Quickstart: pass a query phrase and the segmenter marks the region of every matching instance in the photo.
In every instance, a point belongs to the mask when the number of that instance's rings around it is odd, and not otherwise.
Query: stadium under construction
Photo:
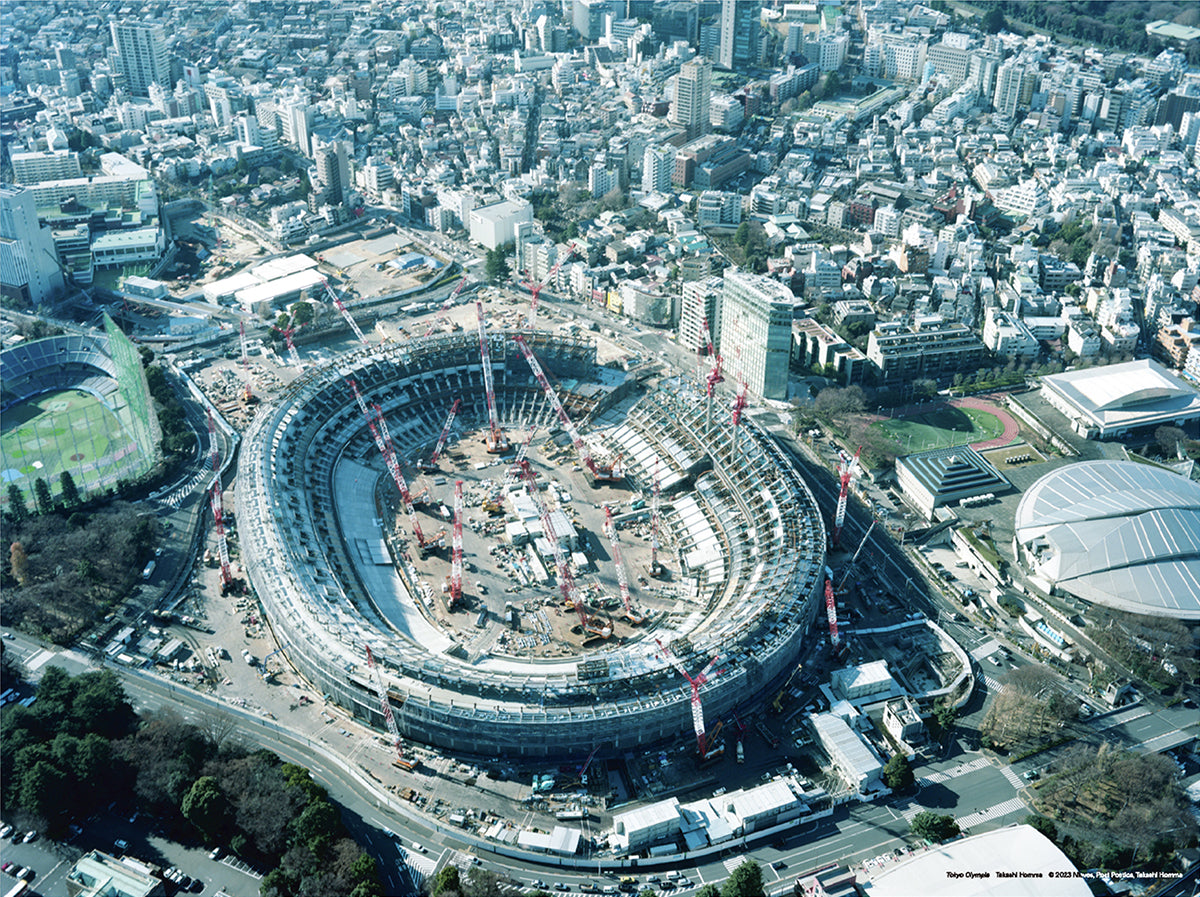
[[[598,364],[594,342],[546,331],[486,330],[480,329],[362,348],[302,373],[274,405],[259,412],[245,434],[238,467],[239,530],[245,570],[291,663],[317,688],[357,717],[383,729],[386,708],[401,738],[462,754],[533,758],[615,754],[670,742],[696,729],[704,753],[703,723],[760,699],[791,672],[823,602],[826,534],[814,497],[786,455],[758,425],[677,381],[659,381]],[[621,562],[643,548],[617,529],[637,525],[653,544],[652,564],[632,564],[636,607]],[[617,572],[621,600],[596,577],[583,584],[588,564]]]

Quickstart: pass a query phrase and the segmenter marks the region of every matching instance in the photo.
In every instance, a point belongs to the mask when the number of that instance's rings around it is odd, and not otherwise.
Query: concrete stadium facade
[[[470,658],[460,645],[410,637],[391,626],[358,575],[339,520],[334,470],[347,452],[367,453],[370,438],[346,380],[353,377],[365,395],[381,404],[400,452],[435,438],[449,402],[461,397],[460,419],[483,427],[487,419],[478,341],[473,333],[456,333],[394,346],[360,350],[300,376],[273,407],[260,411],[245,434],[238,466],[238,530],[246,573],[290,661],[320,691],[358,718],[382,729],[384,720],[363,656],[369,643],[384,673],[395,718],[403,737],[457,753],[521,758],[603,756],[665,743],[691,732],[690,692],[650,638],[638,638],[564,659],[540,660],[492,655]],[[825,531],[814,497],[787,457],[755,423],[745,419],[735,439],[726,420],[706,429],[703,402],[658,388],[641,397],[621,421],[621,436],[641,446],[625,455],[629,477],[646,489],[658,475],[673,472],[683,501],[700,512],[709,541],[709,566],[694,572],[701,600],[693,612],[654,632],[693,671],[719,652],[721,672],[702,688],[706,718],[715,718],[764,694],[792,670],[821,604],[825,560]],[[534,420],[552,427],[554,418],[509,332],[489,335],[500,422],[516,431]],[[594,344],[579,339],[538,332],[524,335],[553,376],[587,382],[597,375]],[[396,565],[417,610],[422,586],[406,561]],[[694,548],[681,530],[682,548]]]

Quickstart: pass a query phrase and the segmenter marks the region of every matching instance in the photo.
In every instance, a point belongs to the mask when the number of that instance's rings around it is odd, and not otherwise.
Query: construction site
[[[715,398],[719,358],[699,383],[599,361],[591,335],[536,329],[533,309],[489,322],[487,309],[507,304],[490,290],[453,309],[457,290],[422,334],[393,344],[368,344],[301,372],[246,429],[238,469],[240,548],[251,585],[296,670],[354,716],[390,732],[402,767],[418,763],[419,743],[462,754],[517,758],[612,756],[694,734],[698,762],[722,755],[725,738],[707,739],[706,723],[770,695],[789,678],[826,595],[826,532],[812,493],[771,438],[743,415],[744,389],[731,407]]]

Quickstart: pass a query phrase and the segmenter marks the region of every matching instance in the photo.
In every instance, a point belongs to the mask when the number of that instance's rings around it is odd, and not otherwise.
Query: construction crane
[[[396,757],[393,763],[399,767],[408,770],[413,770],[419,765],[415,759],[410,758],[405,755],[397,724],[394,717],[387,691],[370,646],[365,644],[368,667],[372,674],[372,681],[379,699],[382,712],[389,732],[392,738]]]
[[[836,600],[831,569],[826,566],[825,594],[827,615],[830,634],[830,645],[836,653],[840,645],[840,638],[838,630]]]
[[[351,387],[358,405],[366,421],[372,436],[399,491],[422,555],[433,548],[441,547],[442,543],[441,534],[433,540],[427,540],[419,523],[408,486],[396,458],[393,444],[379,405],[368,406],[354,379],[348,377],[347,381]]]
[[[707,748],[703,710],[699,690],[708,680],[709,674],[718,660],[719,654],[713,656],[704,668],[694,677],[689,675],[682,663],[667,646],[655,637],[656,643],[662,651],[664,657],[687,681],[691,688],[691,707],[694,729],[697,737],[698,757],[701,762],[719,756],[717,749],[710,753]],[[717,675],[722,671],[717,671],[713,676]]]
[[[526,482],[532,499],[538,511],[545,539],[549,542],[554,556],[559,586],[566,604],[573,606],[580,619],[580,623],[585,636],[589,635],[604,639],[610,638],[612,631],[611,626],[606,626],[589,619],[558,537],[555,532],[549,512],[539,493],[535,473],[527,460],[522,462],[522,475]]]
[[[225,595],[233,589],[233,584],[224,522],[223,493],[220,472],[220,461],[215,419],[211,406],[207,414],[208,433],[210,442],[211,465],[213,476],[210,497],[210,504],[214,520],[214,530],[217,540],[221,574],[221,594]]]
[[[799,663],[793,670],[771,703],[770,706],[774,713],[780,713],[782,710],[782,703],[787,691],[795,677],[798,674],[803,670],[803,664]]]
[[[464,288],[467,282],[467,278],[464,274],[455,288],[448,296],[439,309],[435,317],[430,323],[422,337],[427,337],[444,321],[446,314],[453,305],[455,301]]]
[[[294,343],[293,335],[299,328],[294,324],[294,316],[289,321],[288,327],[285,329],[273,324],[271,328],[279,333],[285,338],[289,359],[293,366],[300,368],[302,364]]]
[[[463,507],[463,480],[456,480],[455,485],[454,514],[453,524],[451,569],[449,589],[449,608],[452,610],[462,603],[463,557],[463,542],[462,529]]]
[[[461,404],[461,399],[456,399],[451,407],[437,441],[431,457],[428,461],[418,460],[416,466],[422,470],[431,470],[436,468],[441,453],[444,448],[457,412]]]
[[[852,481],[861,471],[859,460],[861,445],[851,460],[843,450],[840,454],[838,473],[840,481],[840,488],[833,529],[831,536],[831,543],[833,548],[840,548],[840,534],[844,523],[850,485]]]
[[[336,308],[345,320],[356,337],[362,345],[369,345],[368,341],[344,304],[331,287],[327,280],[322,279],[322,284],[327,294]]]
[[[242,367],[244,384],[243,401],[246,405],[254,403],[256,399],[252,391],[252,379],[249,368],[249,356],[244,319],[239,324],[239,335]]]
[[[877,518],[873,518],[861,542],[843,572],[843,576],[836,588],[836,592],[841,593],[860,555],[867,544],[872,531],[878,522]]]
[[[732,414],[731,418],[732,428],[732,442],[731,453],[736,456],[738,445],[738,438],[742,414],[747,404],[747,384],[744,378],[739,377],[740,381],[740,386],[732,407]]]
[[[655,472],[651,503],[651,517],[650,521],[651,527],[650,537],[651,543],[651,555],[649,569],[649,576],[656,578],[661,576],[665,573],[665,569],[658,559],[658,552],[660,547],[659,538],[659,507],[660,481],[658,464],[656,459]]]
[[[596,463],[581,435],[558,398],[544,371],[522,334],[518,334],[513,337],[525,358],[564,429],[570,437],[578,455],[581,465],[587,468],[598,482],[620,479],[615,460],[612,465],[603,466]]]
[[[698,347],[698,363],[703,370],[703,354],[706,349],[708,355],[712,358],[713,364],[707,375],[704,375],[706,402],[706,429],[711,429],[712,402],[716,386],[723,381],[722,368],[723,358],[715,351],[706,311],[702,307],[701,326],[701,341]]]
[[[605,505],[605,530],[612,550],[614,567],[616,571],[618,582],[627,620],[634,625],[644,622],[644,617],[634,612],[632,605],[627,578],[622,559],[618,534],[611,507]]]
[[[497,454],[507,451],[511,446],[498,424],[494,388],[494,381],[486,330],[486,321],[482,301],[477,299],[476,301],[480,350],[488,414],[489,432],[486,443],[488,453]]]
[[[571,243],[563,256],[554,263],[540,283],[535,284],[531,280],[523,285],[530,289],[532,296],[530,311],[527,321],[527,326],[531,331],[536,323],[537,306],[540,292],[550,281],[558,271],[562,264],[570,259],[577,251],[575,244]]]

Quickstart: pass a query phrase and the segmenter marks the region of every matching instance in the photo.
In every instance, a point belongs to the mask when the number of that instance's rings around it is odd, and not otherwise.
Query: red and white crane
[[[467,277],[463,276],[455,288],[448,296],[439,309],[435,317],[430,323],[423,336],[426,337],[430,336],[436,327],[444,321],[446,314],[453,305],[455,301],[464,288],[467,282]]]
[[[490,354],[486,329],[486,321],[482,301],[476,300],[480,350],[488,415],[489,433],[486,443],[488,453],[497,454],[507,451],[511,446],[498,424],[494,387],[494,379],[490,359]]]
[[[449,435],[453,423],[461,403],[461,399],[456,399],[451,407],[437,441],[431,457],[428,461],[421,460],[417,461],[417,468],[424,470],[430,470],[436,468],[437,463]]]
[[[207,419],[213,477],[210,496],[210,504],[214,520],[214,532],[217,538],[221,575],[221,591],[224,595],[232,588],[233,582],[230,565],[226,535],[224,524],[223,491],[220,474],[220,461],[215,419],[211,406],[208,410]]]
[[[827,615],[830,634],[830,645],[835,650],[840,646],[840,638],[838,630],[836,600],[831,568],[826,567],[825,591]]]
[[[440,535],[433,540],[427,540],[420,526],[413,503],[409,488],[396,458],[393,444],[379,405],[368,406],[359,389],[355,380],[349,377],[347,381],[351,387],[360,410],[364,416],[373,438],[399,491],[419,547],[423,552],[435,547],[441,547],[442,540]]]
[[[595,623],[589,619],[558,537],[554,529],[550,514],[539,492],[535,473],[528,461],[523,461],[521,465],[522,475],[527,484],[530,496],[538,511],[545,539],[549,544],[555,559],[556,571],[560,589],[566,604],[573,606],[579,618],[584,633],[604,638],[610,637],[612,633],[611,627]]]
[[[288,327],[285,329],[276,325],[272,325],[273,329],[282,334],[285,339],[288,352],[289,359],[293,365],[299,369],[302,365],[301,360],[295,347],[293,335],[299,328],[294,324],[294,315],[289,321]]]
[[[379,699],[382,712],[396,752],[395,765],[408,770],[413,770],[418,765],[416,761],[407,757],[403,751],[402,742],[383,680],[371,649],[369,645],[365,645],[368,667],[372,675],[372,683]]]
[[[252,390],[252,379],[249,368],[249,356],[247,340],[245,332],[245,322],[243,320],[239,322],[239,336],[241,356],[240,360],[242,367],[244,384],[243,397],[244,403],[249,404],[255,400]]]
[[[527,327],[532,330],[536,323],[537,308],[540,292],[556,274],[563,263],[567,261],[576,254],[577,250],[576,244],[570,243],[566,253],[556,261],[539,283],[533,283],[532,279],[523,285],[530,289],[532,296],[530,311],[527,321]]]
[[[542,388],[545,395],[563,427],[567,431],[578,454],[581,464],[585,466],[595,475],[596,471],[596,464],[578,430],[563,407],[539,362],[522,334],[518,334],[513,337]]]
[[[362,345],[369,345],[366,338],[346,307],[327,281],[328,280],[322,279],[322,284],[327,294],[339,312],[345,320],[356,337]]]
[[[699,691],[708,680],[709,675],[718,659],[719,654],[713,656],[704,668],[694,677],[689,675],[682,663],[666,645],[656,638],[655,641],[661,650],[665,659],[686,679],[691,688],[691,709],[694,727],[697,739],[698,755],[700,760],[708,759],[709,753],[707,749],[703,709]],[[722,671],[717,671],[713,676],[717,675]]]
[[[852,459],[841,450],[838,471],[840,482],[839,496],[835,514],[833,530],[831,536],[832,547],[836,548],[840,546],[840,534],[844,523],[850,486],[853,480],[861,471],[859,460],[861,449],[860,445]]]
[[[617,577],[621,595],[624,604],[626,618],[635,625],[644,622],[644,617],[634,612],[632,605],[628,582],[622,559],[618,534],[610,505],[605,507],[606,518],[604,527],[613,553],[613,562]]]
[[[747,384],[744,378],[740,378],[740,384],[738,392],[732,406],[732,411],[731,420],[733,432],[732,433],[732,445],[731,452],[736,455],[738,444],[738,439],[742,414],[747,404]]]
[[[463,569],[463,542],[462,529],[463,507],[463,480],[456,480],[455,485],[454,514],[453,524],[451,569],[449,589],[449,606],[452,610],[462,603]]]
[[[706,405],[706,429],[711,427],[712,402],[716,386],[724,380],[722,373],[723,357],[716,352],[712,339],[706,310],[701,305],[701,340],[698,346],[698,363],[705,383]],[[712,366],[707,375],[703,374],[704,363],[703,358],[705,351],[712,360]]]
[[[659,541],[659,510],[660,480],[657,460],[656,462],[651,504],[651,517],[650,521],[651,527],[650,537],[651,543],[651,554],[649,571],[650,577],[660,577],[665,571],[663,565],[658,561]]]

